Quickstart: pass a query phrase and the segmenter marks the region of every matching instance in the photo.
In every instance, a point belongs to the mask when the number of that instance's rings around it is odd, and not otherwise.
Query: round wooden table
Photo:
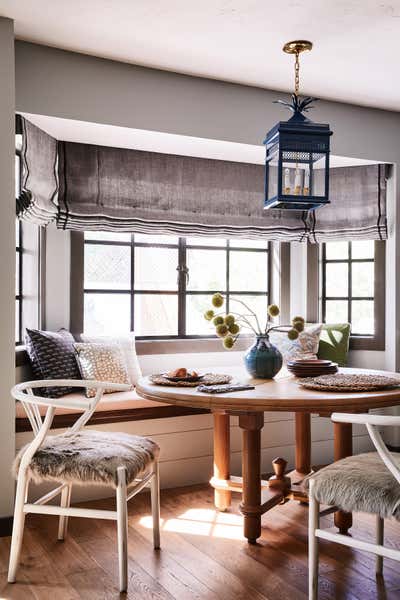
[[[136,387],[137,393],[144,398],[165,403],[210,410],[214,416],[214,475],[210,482],[215,489],[215,504],[218,509],[225,511],[230,505],[232,491],[242,492],[241,512],[244,516],[244,536],[253,544],[261,534],[261,515],[286,498],[307,502],[307,496],[301,485],[302,479],[311,472],[311,413],[329,418],[333,412],[366,412],[373,408],[388,407],[400,404],[400,388],[383,391],[352,393],[311,391],[300,387],[297,379],[283,369],[274,380],[252,379],[242,367],[222,368],[209,370],[213,372],[222,372],[232,374],[235,382],[248,383],[255,386],[255,390],[217,394],[199,393],[196,388],[153,385],[146,377],[140,379]],[[296,449],[295,471],[284,475],[285,462],[282,458],[275,462],[274,469],[278,476],[267,481],[261,480],[261,431],[264,425],[264,411],[295,412]],[[230,428],[229,415],[238,415],[243,438],[242,461],[242,478],[230,477]],[[334,461],[352,455],[352,425],[344,423],[334,423]],[[335,524],[341,533],[347,533],[352,524],[352,514],[336,511]],[[399,376],[395,373],[362,369],[340,369],[345,373],[366,373]]]

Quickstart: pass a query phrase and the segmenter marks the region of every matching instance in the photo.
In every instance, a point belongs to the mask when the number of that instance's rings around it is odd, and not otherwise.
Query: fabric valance
[[[17,198],[16,211],[20,219],[29,221],[39,225],[46,225],[55,220],[58,214],[57,196],[58,190],[58,183],[57,162],[58,156],[57,141],[52,137],[25,119],[20,117],[18,121],[18,127],[22,135],[21,159],[22,177],[22,183],[20,192]]]
[[[22,217],[43,225],[55,219],[59,229],[134,232],[156,235],[165,234],[185,236],[241,237],[280,241],[308,241],[315,243],[332,240],[383,239],[387,238],[386,211],[386,178],[384,165],[370,165],[330,169],[330,194],[331,204],[314,212],[275,210],[264,210],[264,166],[252,164],[165,154],[143,151],[91,145],[56,140],[23,118],[23,189],[17,201],[17,212]]]

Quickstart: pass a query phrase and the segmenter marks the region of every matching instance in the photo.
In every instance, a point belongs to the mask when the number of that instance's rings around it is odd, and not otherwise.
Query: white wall
[[[0,384],[1,409],[0,430],[0,517],[10,515],[12,511],[13,484],[10,473],[10,466],[14,453],[14,405],[11,401],[9,391],[14,382],[15,282],[15,193],[14,170],[15,137],[14,120],[15,103],[14,90],[14,45],[13,22],[0,17],[0,183],[0,204],[1,208],[0,231]]]

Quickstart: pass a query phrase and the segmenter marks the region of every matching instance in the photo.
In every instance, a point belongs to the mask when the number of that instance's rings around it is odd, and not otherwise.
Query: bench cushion
[[[96,412],[138,408],[159,407],[163,405],[158,402],[143,399],[133,390],[124,392],[116,392],[109,394],[103,396],[96,409]],[[26,414],[20,402],[17,402],[16,407],[16,418],[26,418]],[[56,415],[59,415],[71,413],[76,413],[77,409],[56,408]],[[80,398],[85,397],[84,392],[76,392],[65,396],[69,398]],[[40,413],[44,415],[46,414],[47,406],[39,406]]]

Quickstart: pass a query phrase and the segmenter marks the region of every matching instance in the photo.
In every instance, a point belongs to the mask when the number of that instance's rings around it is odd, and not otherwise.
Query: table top
[[[242,367],[237,367],[206,369],[210,372],[225,373],[233,376],[233,382],[248,383],[254,385],[256,389],[222,394],[210,394],[199,392],[196,388],[153,385],[146,376],[141,378],[137,384],[136,389],[137,393],[144,398],[164,403],[196,408],[209,409],[215,412],[226,412],[288,411],[318,413],[322,414],[340,411],[345,412],[364,412],[369,409],[382,407],[393,406],[400,404],[400,388],[368,392],[332,392],[308,390],[299,386],[296,378],[283,368],[274,380],[252,379]],[[375,370],[342,368],[339,372],[346,373],[380,374],[400,378],[400,374]]]

